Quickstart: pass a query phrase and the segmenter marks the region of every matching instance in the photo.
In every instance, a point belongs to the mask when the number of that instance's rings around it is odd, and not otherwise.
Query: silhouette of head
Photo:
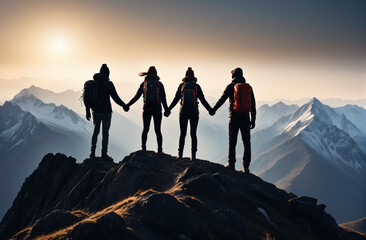
[[[153,75],[157,75],[157,71],[154,66],[150,66],[147,72],[142,72],[138,75],[140,76]]]
[[[194,77],[194,72],[191,67],[188,67],[187,72],[186,70],[186,75],[184,76],[189,77]]]
[[[101,68],[100,69],[100,73],[101,73],[107,76],[108,78],[110,73],[108,66],[107,68],[107,64],[103,64]]]
[[[243,70],[240,68],[235,68],[235,69],[231,71],[232,75],[232,78],[241,77],[243,77]]]

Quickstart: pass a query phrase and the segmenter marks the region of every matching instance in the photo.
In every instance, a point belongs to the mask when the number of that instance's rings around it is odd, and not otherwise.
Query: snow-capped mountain
[[[366,199],[366,156],[352,136],[357,136],[363,133],[343,115],[338,114],[335,110],[323,104],[318,99],[314,98],[291,115],[283,117],[271,126],[254,134],[252,138],[253,153],[252,168],[254,173],[284,189],[298,193],[311,195],[317,197],[332,208],[337,219],[341,221],[353,219],[366,215],[366,207],[364,203]]]
[[[351,122],[360,130],[361,130],[364,135],[366,135],[366,109],[363,108],[356,105],[345,105],[347,106],[339,107],[334,109],[338,114],[342,114],[346,116],[347,119]]]
[[[1,194],[0,203],[0,218],[10,206],[10,205],[25,178],[37,167],[39,159],[49,152],[57,153],[58,152],[64,152],[69,155],[77,155],[80,160],[87,155],[90,140],[83,135],[79,133],[65,129],[61,132],[49,127],[44,123],[38,119],[28,111],[23,111],[19,106],[14,103],[6,101],[0,108],[0,190]]]
[[[63,105],[57,106],[53,103],[44,104],[44,103],[33,95],[25,95],[17,94],[11,102],[16,104],[21,107],[22,111],[27,111],[31,113],[39,120],[48,126],[52,128],[59,129],[65,129],[83,134],[87,134],[87,132],[89,136],[91,131],[91,126],[86,124],[86,121],[77,114]]]
[[[56,105],[62,105],[67,107],[80,114],[80,113],[84,114],[84,107],[81,102],[80,98],[83,92],[79,91],[68,90],[58,93],[45,89],[33,85],[30,87],[22,90],[15,96],[18,97],[26,97],[32,95],[41,100],[42,102],[47,103],[52,103]]]
[[[257,121],[256,127],[253,132],[256,131],[266,128],[272,125],[281,118],[281,117],[286,116],[296,111],[299,107],[296,105],[287,105],[282,102],[279,102],[271,106],[267,104],[262,105],[257,111],[257,119],[260,121]]]

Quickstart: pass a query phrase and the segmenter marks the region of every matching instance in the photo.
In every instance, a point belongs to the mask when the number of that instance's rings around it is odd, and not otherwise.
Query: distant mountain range
[[[335,110],[323,104],[318,99],[314,98],[291,114],[281,118],[271,126],[257,132],[253,134],[252,139],[253,152],[252,169],[255,174],[285,190],[308,195],[316,197],[327,205],[338,221],[343,222],[366,216],[366,156],[355,140],[365,134],[355,125],[359,123],[355,119],[351,118],[354,123],[347,119],[346,114],[340,114]],[[347,107],[350,116],[356,115],[352,110],[365,112],[365,109]]]

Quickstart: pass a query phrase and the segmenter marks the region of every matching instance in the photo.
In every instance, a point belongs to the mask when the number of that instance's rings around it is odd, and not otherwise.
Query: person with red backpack
[[[231,71],[232,75],[232,81],[226,88],[224,92],[210,113],[210,115],[214,115],[217,110],[223,105],[228,97],[230,102],[229,113],[229,159],[226,167],[235,170],[237,136],[240,128],[243,143],[244,145],[243,168],[243,172],[249,173],[249,167],[251,160],[251,153],[250,130],[255,127],[256,113],[256,104],[252,87],[248,84],[243,76],[243,72],[241,68],[237,68]]]
[[[112,108],[110,100],[110,97],[127,112],[129,108],[120,98],[118,95],[114,85],[109,79],[110,71],[107,64],[103,64],[101,68],[99,73],[94,74],[93,79],[88,81],[84,84],[83,98],[84,104],[86,108],[86,118],[89,122],[91,118],[91,114],[90,110],[92,110],[93,116],[93,120],[94,128],[91,143],[91,149],[89,157],[91,158],[95,158],[96,145],[100,129],[101,123],[103,127],[102,132],[102,145],[101,158],[108,160],[114,160],[107,154],[108,148],[109,131],[111,124],[112,112]]]
[[[197,99],[201,100],[200,101],[207,110],[207,111],[211,111],[212,109],[206,100],[202,91],[201,87],[196,83],[198,78],[194,77],[194,72],[191,67],[189,67],[184,78],[182,79],[183,83],[180,84],[176,93],[175,97],[169,107],[168,111],[163,114],[167,117],[170,115],[170,111],[175,107],[179,100],[181,100],[181,105],[179,118],[180,128],[180,133],[178,155],[179,160],[183,157],[183,152],[185,141],[186,131],[187,133],[188,120],[190,123],[190,132],[192,140],[191,156],[191,160],[196,160],[197,144],[197,136],[196,134],[199,118],[198,102]]]
[[[147,72],[143,72],[138,75],[145,77],[144,82],[142,82],[140,86],[135,95],[127,105],[129,107],[132,105],[143,95],[143,121],[142,144],[142,150],[146,151],[147,134],[149,130],[151,119],[152,117],[154,120],[154,126],[157,139],[158,149],[158,153],[162,155],[162,141],[163,141],[161,132],[162,110],[161,104],[167,112],[168,108],[166,100],[166,96],[163,84],[159,81],[160,79],[154,66],[151,66]]]

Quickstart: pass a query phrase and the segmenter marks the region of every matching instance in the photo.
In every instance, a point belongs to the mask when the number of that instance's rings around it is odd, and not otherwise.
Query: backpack
[[[160,98],[159,89],[159,85],[160,85],[158,80],[152,80],[148,81],[145,81],[144,84],[144,103],[151,106],[156,106],[160,104]]]
[[[98,94],[97,91],[96,82],[93,80],[89,80],[85,82],[82,97],[82,99],[84,103],[85,107],[94,109],[93,108],[96,106],[98,96],[96,95]]]
[[[251,100],[252,88],[249,84],[245,83],[236,83],[234,87],[234,111],[240,113],[249,113],[251,110]]]
[[[195,82],[186,82],[184,83],[183,83],[181,91],[182,99],[182,107],[194,108],[197,104],[197,87]]]

